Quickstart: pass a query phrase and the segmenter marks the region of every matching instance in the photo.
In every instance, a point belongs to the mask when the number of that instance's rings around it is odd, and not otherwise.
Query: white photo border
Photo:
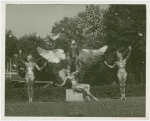
[[[108,1],[90,1],[86,0],[88,1],[2,1],[1,4],[1,120],[148,120],[149,118],[149,94],[150,84],[148,80],[150,80],[150,74],[149,76],[150,70],[150,60],[149,56],[150,48],[150,39],[150,2],[148,1]],[[89,4],[145,4],[146,6],[147,14],[146,40],[146,117],[142,118],[138,117],[128,118],[130,117],[83,117],[85,118],[81,117],[13,117],[5,116],[5,37],[6,15],[6,4],[86,4],[84,3]]]

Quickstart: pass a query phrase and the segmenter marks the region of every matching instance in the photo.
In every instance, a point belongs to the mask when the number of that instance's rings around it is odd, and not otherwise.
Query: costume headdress
[[[33,58],[31,54],[26,57],[31,61],[33,61]]]
[[[117,51],[117,57],[119,58],[123,58],[122,54]]]

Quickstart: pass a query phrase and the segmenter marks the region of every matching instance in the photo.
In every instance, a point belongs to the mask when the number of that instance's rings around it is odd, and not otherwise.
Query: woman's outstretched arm
[[[76,71],[74,72],[71,74],[74,75],[78,73],[81,67]]]
[[[113,68],[116,66],[116,61],[115,63],[112,67],[110,64],[109,66],[105,60],[104,62],[108,67]]]
[[[45,62],[43,66],[40,68],[39,67],[36,63],[36,67],[40,72],[47,64],[47,62]]]
[[[74,75],[78,73],[80,71],[78,70],[72,73],[72,75]]]
[[[67,78],[68,78],[70,77],[65,77],[65,78],[64,82],[60,85],[56,83],[57,86],[64,86],[66,82]]]

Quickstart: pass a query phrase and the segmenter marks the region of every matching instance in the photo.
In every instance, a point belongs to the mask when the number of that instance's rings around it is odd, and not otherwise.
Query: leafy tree
[[[116,60],[116,50],[118,50],[122,52],[126,52],[126,48],[133,43],[133,47],[132,54],[128,62],[132,64],[128,64],[127,69],[130,73],[131,72],[130,70],[135,67],[136,67],[132,72],[133,74],[134,72],[137,78],[136,72],[137,73],[145,73],[145,70],[141,68],[145,67],[146,51],[146,6],[144,5],[110,5],[109,9],[107,11],[104,15],[103,25],[104,23],[103,30],[106,35],[105,38],[105,40],[110,47],[108,53],[109,53],[107,58],[109,58],[110,55],[113,54],[113,59],[109,61],[111,61],[111,62]],[[142,34],[142,37],[140,36],[136,39],[137,36],[141,34]],[[128,54],[126,53],[123,55],[125,56]],[[135,39],[137,40],[135,41],[134,41]]]
[[[81,73],[83,76],[80,81],[84,83],[88,83],[94,85],[107,85],[111,84],[114,80],[117,81],[117,68],[111,69],[104,65],[103,60],[107,60],[109,64],[113,64],[117,60],[116,51],[118,50],[123,53],[125,58],[127,54],[127,47],[133,43],[132,48],[133,48],[132,53],[127,65],[127,69],[128,75],[134,76],[136,81],[131,80],[126,82],[129,84],[133,83],[140,84],[144,84],[146,79],[145,80],[146,58],[146,5],[109,5],[109,8],[105,10],[101,9],[99,5],[86,5],[84,11],[80,12],[75,16],[70,18],[66,17],[59,21],[60,22],[56,22],[52,28],[51,34],[55,35],[59,34],[60,36],[57,40],[52,40],[49,35],[44,39],[36,36],[36,33],[26,35],[18,39],[13,35],[11,31],[6,31],[6,61],[13,57],[14,53],[18,53],[19,48],[23,50],[23,58],[25,59],[28,53],[31,53],[34,57],[36,63],[41,67],[45,60],[37,53],[36,47],[39,46],[45,49],[49,50],[58,49],[56,48],[63,49],[67,54],[68,50],[68,44],[70,38],[77,40],[78,50],[81,50],[82,48],[97,49],[107,44],[109,47],[107,51],[102,58],[97,57],[93,63],[89,66],[85,66],[83,71]],[[59,64],[55,64],[49,63],[47,67],[41,73],[37,72],[38,78],[40,80],[53,80],[57,81],[58,71],[65,67],[67,62],[62,60]],[[142,36],[136,37],[142,34]]]
[[[7,30],[9,31],[6,31],[5,38],[6,39],[5,44],[6,44],[5,49],[6,62],[10,61],[8,60],[14,57],[14,55],[17,51],[17,39],[13,34],[11,30]]]

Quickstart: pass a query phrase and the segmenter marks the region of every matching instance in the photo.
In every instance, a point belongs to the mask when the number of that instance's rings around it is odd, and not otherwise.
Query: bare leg
[[[33,99],[33,92],[34,80],[36,78],[32,77],[30,81],[30,94],[31,98],[30,102],[32,103]]]
[[[32,86],[30,91],[31,93],[31,98],[30,102],[32,103],[33,99],[33,88]]]
[[[91,101],[90,97],[87,95],[86,94],[86,99],[89,101]]]
[[[28,85],[27,87],[27,92],[29,101],[30,103],[30,89]]]
[[[86,89],[84,90],[88,90],[86,92],[86,95],[87,93],[86,98],[89,102],[90,100],[90,96],[89,98],[88,92],[90,92],[90,85],[86,84],[83,84],[83,85]]]
[[[86,91],[87,95],[91,97],[92,98],[94,99],[92,100],[98,101],[98,99],[91,94],[91,93],[87,91],[87,93]]]
[[[121,92],[121,100],[126,99],[125,94],[125,79],[122,79]]]
[[[120,85],[121,99],[120,97],[121,100],[126,99],[125,94],[125,87],[126,77],[124,77],[118,76],[119,81]]]
[[[87,96],[86,95],[86,100],[87,98],[90,102],[90,96],[93,100],[98,101],[98,99],[91,94],[90,91],[90,85],[88,84],[80,84],[82,89],[85,91]]]
[[[87,92],[90,92],[90,85],[85,85],[85,88],[87,88]],[[90,98],[88,94],[87,94],[86,98],[90,101]]]
[[[30,103],[30,89],[29,82],[29,78],[27,77],[25,77],[26,81],[27,91],[28,98]]]
[[[93,100],[98,101],[98,99],[91,94],[90,91],[90,85],[87,84],[86,86],[85,84],[86,92],[89,99],[89,96],[93,98]]]

